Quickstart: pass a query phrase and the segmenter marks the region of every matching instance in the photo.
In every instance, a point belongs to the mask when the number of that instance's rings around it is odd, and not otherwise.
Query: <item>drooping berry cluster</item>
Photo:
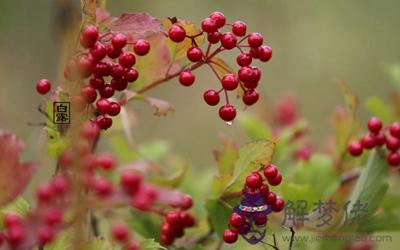
[[[348,146],[348,151],[351,155],[356,157],[362,155],[363,151],[372,149],[378,147],[386,146],[387,152],[386,160],[389,165],[395,167],[400,166],[400,151],[399,153],[400,145],[400,122],[395,122],[386,126],[384,126],[381,120],[376,117],[371,117],[368,122],[367,125],[369,132],[362,137],[359,141],[352,141]]]
[[[71,81],[78,81],[82,84],[79,95],[71,97],[73,104],[78,110],[82,110],[95,103],[96,118],[96,122],[101,129],[108,129],[112,124],[112,117],[120,114],[120,103],[108,100],[118,91],[122,91],[126,89],[130,83],[134,82],[138,79],[139,75],[138,71],[134,68],[136,61],[136,56],[144,56],[150,51],[150,43],[144,39],[140,39],[133,43],[128,43],[128,37],[121,33],[112,34],[112,38],[107,40],[101,37],[96,26],[90,25],[83,29],[80,36],[80,43],[84,50],[83,52],[69,61],[65,68],[64,73],[65,78]],[[43,79],[37,82],[36,88],[39,94],[45,94],[50,90],[51,86],[50,81]],[[133,52],[130,52],[128,46],[132,44]]]
[[[186,39],[191,39],[193,45],[187,51],[187,56],[188,60],[194,63],[180,74],[179,79],[180,83],[185,86],[191,86],[195,81],[195,76],[192,71],[200,65],[207,64],[217,77],[220,83],[219,89],[210,89],[205,91],[203,96],[206,103],[211,106],[219,105],[220,99],[220,94],[223,90],[226,103],[219,108],[219,115],[224,121],[231,122],[236,116],[236,109],[229,101],[228,92],[240,88],[243,92],[242,100],[245,105],[252,105],[258,101],[259,95],[256,89],[259,83],[261,76],[261,72],[259,68],[251,65],[253,59],[258,59],[263,62],[269,61],[272,56],[272,49],[268,46],[263,44],[263,36],[258,33],[247,33],[247,24],[241,21],[236,21],[231,24],[226,23],[226,19],[223,13],[219,12],[213,12],[206,18],[202,20],[201,25],[202,32],[198,35],[192,36],[187,35],[184,27],[178,23],[173,24],[168,31],[169,38],[174,42],[178,43],[182,42]],[[239,50],[236,62],[240,68],[237,73],[235,73],[215,59],[216,55],[225,50],[231,50],[235,48]],[[195,38],[205,32],[208,42],[208,49],[202,50],[197,44]],[[228,27],[229,31],[224,32],[220,30],[225,27]],[[214,44],[218,46],[213,52],[211,49]],[[220,74],[221,71],[226,73]],[[216,71],[216,67],[220,69]]]
[[[270,207],[273,212],[279,212],[283,210],[285,203],[283,199],[279,197],[273,192],[269,190],[268,184],[272,186],[276,186],[280,184],[282,180],[282,177],[277,168],[274,164],[270,164],[263,169],[264,180],[260,173],[256,172],[250,173],[246,178],[246,184],[245,192],[249,192],[253,194],[260,193],[264,196],[266,204]],[[253,216],[245,216],[240,214],[236,212],[233,212],[230,218],[229,223],[229,229],[224,230],[223,238],[224,242],[231,244],[237,241],[239,235],[244,235],[248,233],[251,228],[252,222],[258,226],[266,225],[268,219],[267,215],[261,214],[256,214]]]

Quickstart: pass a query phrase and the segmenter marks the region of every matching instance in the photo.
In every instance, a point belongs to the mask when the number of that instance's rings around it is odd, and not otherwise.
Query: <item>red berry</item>
[[[281,174],[279,174],[274,178],[272,179],[268,179],[268,183],[273,186],[276,186],[280,184],[282,180],[282,178]]]
[[[108,57],[112,59],[115,59],[119,57],[122,52],[121,48],[116,47],[112,45],[108,45],[106,48],[107,54]]]
[[[252,68],[248,66],[244,66],[239,69],[238,74],[239,79],[245,83],[248,82],[252,82],[254,78],[254,72]]]
[[[224,89],[229,90],[235,90],[238,86],[238,80],[236,76],[230,73],[228,73],[222,78],[221,82]]]
[[[252,189],[257,189],[261,187],[262,183],[262,177],[258,172],[254,172],[250,174],[249,174],[246,179],[246,186]]]
[[[258,100],[259,99],[259,95],[257,91],[254,89],[250,89],[246,91],[243,96],[242,99],[245,104],[250,106],[251,105],[255,104]]]
[[[126,79],[122,78],[120,79],[114,79],[111,81],[111,85],[114,89],[118,91],[122,91],[126,89],[128,85],[128,81]]]
[[[98,61],[102,59],[107,55],[107,51],[105,46],[101,43],[97,43],[90,49],[90,53],[93,58]]]
[[[111,72],[110,72],[112,77],[115,79],[121,79],[125,74],[125,70],[122,65],[118,64],[114,64],[111,68]]]
[[[217,105],[219,103],[220,99],[218,92],[214,90],[211,89],[204,92],[203,97],[205,101],[208,105],[213,106]]]
[[[100,99],[96,102],[96,106],[98,111],[103,114],[105,114],[109,113],[110,107],[110,103],[107,99],[103,98]]]
[[[275,203],[271,204],[273,205],[271,206],[273,211],[275,212],[279,212],[283,210],[285,204],[284,200],[279,197],[277,197]]]
[[[127,42],[127,38],[124,34],[120,33],[116,33],[112,38],[111,42],[112,46],[117,49],[121,49],[126,46]]]
[[[207,34],[207,39],[211,44],[215,44],[219,42],[221,38],[222,34],[220,32],[216,31],[212,32],[211,32]]]
[[[136,69],[130,68],[132,69],[127,70],[125,75],[125,79],[129,82],[133,82],[137,80],[139,75],[138,71]]]
[[[82,47],[86,48],[90,48],[94,46],[99,36],[98,28],[96,26],[90,25],[88,26],[86,26],[82,31],[80,37],[80,43]]]
[[[265,197],[268,195],[269,191],[269,186],[265,184],[263,184],[260,189],[260,191],[264,196]]]
[[[202,60],[203,55],[202,50],[198,47],[191,47],[187,52],[187,57],[190,61],[195,62],[200,62],[198,61]]]
[[[223,13],[216,11],[212,13],[211,13],[209,17],[215,21],[216,25],[217,28],[221,28],[225,25],[226,21],[226,19]]]
[[[119,59],[119,63],[122,67],[126,68],[130,68],[136,63],[136,59],[133,53],[128,52],[124,52],[120,55]]]
[[[27,235],[26,232],[25,228],[19,225],[7,229],[7,236],[8,240],[11,245],[18,245],[22,243],[25,239]]]
[[[182,199],[183,199],[182,204],[182,209],[186,210],[191,208],[193,205],[193,201],[191,196],[189,195],[184,195]]]
[[[237,241],[238,237],[238,235],[237,231],[232,230],[230,229],[226,229],[225,231],[224,229],[223,238],[224,242],[229,243],[227,244],[231,244]]]
[[[115,161],[114,157],[110,154],[102,154],[97,157],[97,162],[101,168],[105,170],[109,170],[113,168],[115,165]]]
[[[113,224],[111,231],[112,235],[114,239],[120,242],[125,242],[129,237],[129,229],[127,225],[123,223],[119,223],[114,225]]]
[[[261,46],[263,42],[263,38],[261,34],[257,33],[251,33],[248,38],[248,43],[250,46],[251,47],[256,48]]]
[[[105,130],[106,130],[110,127],[112,126],[112,119],[108,117],[104,116],[99,116],[96,120],[96,122],[99,128]]]
[[[111,116],[115,116],[119,114],[121,110],[121,107],[119,103],[116,102],[112,102],[111,101],[110,106],[108,113]]]
[[[247,66],[251,64],[252,60],[252,58],[250,54],[244,53],[242,53],[237,56],[236,61],[238,65],[244,67],[242,66]]]
[[[65,194],[68,189],[68,181],[66,177],[59,175],[55,175],[57,176],[54,176],[52,181],[51,184],[52,189],[55,194],[60,195]],[[99,131],[98,130],[97,126],[95,126],[95,130]],[[88,122],[91,123],[93,122]]]
[[[102,78],[103,76],[107,76],[111,74],[111,69],[112,67],[110,63],[106,63],[106,62],[101,61],[97,63],[96,63],[93,68],[93,72],[95,76],[93,77],[98,78]],[[119,56],[118,54],[117,58]]]
[[[50,91],[51,87],[51,82],[49,80],[45,79],[43,79],[39,80],[36,84],[36,90],[38,93],[43,95],[48,93]]]
[[[8,228],[10,228],[16,226],[21,226],[23,223],[22,217],[18,214],[14,213],[6,213],[5,216],[4,221],[4,225]]]
[[[245,23],[242,21],[235,21],[232,25],[232,30],[233,34],[235,34],[237,36],[244,36],[246,33],[247,27],[246,23]]]
[[[363,147],[362,146],[359,142],[355,141],[354,141],[350,143],[348,147],[348,151],[351,155],[357,157],[355,156],[359,156],[361,155],[363,151]]]
[[[237,213],[232,213],[232,214],[229,221],[230,225],[234,227],[239,228],[244,225],[245,221],[246,222],[245,218],[241,215]]]
[[[186,32],[183,27],[180,26],[176,24],[175,24],[171,26],[168,32],[168,35],[171,40],[177,43],[181,42],[185,39],[186,35]]]
[[[384,133],[383,132],[379,132],[379,133],[375,135],[375,139],[376,145],[382,146],[383,145],[386,143],[386,137]]]
[[[397,152],[389,152],[387,156],[387,161],[390,166],[396,167],[400,165],[400,154]]]
[[[175,225],[175,232],[174,236],[175,238],[179,238],[183,236],[184,234],[184,229],[183,224],[181,224],[176,227]]]
[[[239,233],[242,235],[246,234],[250,231],[251,227],[250,223],[246,222],[239,230]]]
[[[274,179],[277,175],[278,177],[279,172],[277,168],[274,164],[269,164],[269,165],[265,167],[263,171],[264,175],[267,179]]]
[[[102,98],[109,98],[113,96],[115,92],[114,88],[109,84],[105,85],[100,91],[100,94]]]
[[[371,149],[376,145],[375,138],[372,134],[366,134],[366,135],[362,137],[360,142],[363,148],[367,149]]]
[[[269,46],[263,45],[258,49],[259,58],[261,61],[266,62],[270,60],[272,56],[272,50]]]
[[[104,87],[104,83],[105,83],[103,78],[101,77],[93,77],[89,79],[90,86],[91,86],[95,89],[100,89]]]
[[[36,195],[39,202],[49,202],[53,197],[53,189],[51,185],[47,184],[40,184],[42,185],[38,186]]]
[[[137,242],[133,241],[131,242],[130,242],[125,245],[125,250],[139,250],[141,249]]]
[[[179,82],[184,86],[190,86],[194,83],[195,79],[195,75],[190,71],[183,71],[182,73],[181,71],[179,78]]]
[[[174,237],[172,236],[167,235],[163,234],[162,233],[160,240],[163,245],[169,245],[173,243],[174,239]]]
[[[88,55],[81,55],[78,59],[77,63],[78,63],[79,74],[82,78],[86,78],[90,76],[92,73],[95,65],[92,56]]]
[[[195,225],[195,219],[191,215],[184,211],[181,211],[180,214],[180,219],[185,227],[191,227]]]
[[[265,196],[266,200],[266,203],[270,205],[275,204],[277,197],[275,193],[271,192],[270,191],[266,197]]]
[[[98,178],[94,180],[93,185],[94,190],[98,196],[103,197],[109,196],[113,191],[113,188],[112,183],[105,178],[103,177],[98,177]]]
[[[97,93],[95,89],[91,86],[89,85],[85,85],[87,86],[83,86],[81,90],[81,95],[87,103],[91,103],[95,101],[97,97]]]
[[[388,149],[393,152],[397,151],[400,147],[400,140],[394,137],[390,136],[389,135],[386,139],[386,145],[387,149]]]
[[[37,238],[40,245],[44,245],[49,243],[53,241],[55,237],[55,231],[52,227],[47,225],[42,225],[44,226],[40,226],[37,232]]]
[[[248,80],[249,81],[243,81],[244,85],[246,88],[250,88],[252,89],[256,88],[261,77],[261,72],[258,67],[249,67],[251,71],[252,71],[250,76]],[[240,70],[239,71],[240,73]]]
[[[256,48],[250,48],[249,53],[252,57],[252,58],[259,59],[260,57],[261,52],[260,51],[260,47]]]
[[[253,217],[253,219],[256,225],[262,226],[260,225],[265,225],[267,221],[267,219],[266,215],[262,215],[263,214]]]
[[[136,193],[139,189],[142,182],[142,180],[140,176],[131,171],[126,171],[122,173],[120,181],[120,184],[125,191],[130,194],[132,194]]]
[[[204,32],[213,32],[217,30],[218,29],[217,24],[215,20],[211,18],[205,18],[201,23],[201,27]]]
[[[219,115],[221,119],[228,122],[234,120],[234,119],[236,116],[236,110],[234,106],[230,104],[227,104],[223,106],[219,109]]]
[[[167,223],[171,224],[170,225],[174,226],[174,227],[179,225],[181,221],[180,219],[179,212],[173,211],[171,211],[167,213],[166,218]]]
[[[147,40],[143,39],[139,39],[134,45],[133,49],[134,49],[135,54],[140,55],[138,56],[143,56],[147,54],[150,50],[150,44]]]
[[[164,223],[161,228],[161,233],[162,235],[173,236],[175,232],[174,231],[174,227],[167,223]]]
[[[400,139],[400,122],[395,122],[391,124],[390,127],[390,133],[392,136],[398,138],[396,139]]]
[[[46,210],[43,216],[44,218],[44,222],[48,225],[52,226],[57,225],[61,223],[63,219],[63,214],[61,210],[57,208],[50,208]]]
[[[222,34],[221,41],[221,45],[226,49],[231,49],[235,47],[237,43],[237,39],[235,35],[233,33],[229,32],[226,32]]]
[[[371,133],[378,134],[382,127],[382,122],[376,117],[371,117],[368,122],[367,125],[368,128]]]

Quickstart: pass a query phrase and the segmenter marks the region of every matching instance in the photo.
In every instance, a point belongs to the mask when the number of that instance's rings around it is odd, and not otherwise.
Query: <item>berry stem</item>
[[[221,78],[214,67],[211,63],[207,63],[207,64],[211,69],[217,77],[221,83],[222,78],[221,80]]]
[[[222,69],[228,73],[232,73],[230,69],[219,63],[215,61],[211,60],[210,59],[210,63],[214,64]]]

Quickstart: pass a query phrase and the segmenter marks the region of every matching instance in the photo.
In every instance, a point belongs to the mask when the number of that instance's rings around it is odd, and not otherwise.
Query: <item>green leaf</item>
[[[389,123],[395,120],[396,116],[391,106],[388,105],[383,102],[383,100],[378,97],[371,97],[366,100],[365,104],[365,108],[371,113],[375,116],[379,117],[384,123]]]
[[[239,116],[237,118],[237,122],[238,120],[240,126],[243,128],[247,135],[251,140],[255,140],[271,138],[272,134],[269,128],[260,120],[254,116],[249,114],[250,113],[241,112]]]
[[[232,208],[228,207],[228,205],[227,205],[221,201],[216,199],[208,199],[206,202],[205,206],[208,212],[210,221],[212,227],[218,235],[220,237],[222,237],[223,232],[227,227],[229,222],[229,218],[232,212]]]
[[[169,157],[171,158],[175,158],[169,160],[166,166],[168,170],[167,174],[163,176],[157,176],[153,178],[151,178],[151,182],[162,186],[174,187],[178,187],[182,182],[186,174],[189,167],[189,166],[186,162],[179,158],[175,157]]]
[[[211,186],[213,197],[219,198],[224,192],[226,187],[231,180],[232,179],[232,175],[228,174],[219,174],[221,175],[214,176],[212,180]]]
[[[379,155],[378,151],[373,150],[370,155],[366,166],[362,170],[361,174],[351,194],[347,211],[350,220],[352,219],[350,211],[355,203],[359,200],[363,204],[367,204],[368,211],[368,215],[370,215],[379,207],[383,200],[385,194],[388,188],[387,178],[388,174],[388,166],[385,160]]]
[[[131,217],[127,222],[130,227],[134,229],[134,231],[138,233],[144,237],[145,238],[154,238],[158,239],[160,236],[160,231],[159,218],[154,216],[153,215],[149,213],[145,213],[134,210]]]
[[[292,182],[284,181],[281,183],[280,190],[280,195],[285,199],[283,200],[295,202],[299,200],[303,200],[307,201],[308,207],[304,210],[308,211],[312,208],[312,204],[317,201],[322,199],[318,193],[311,185],[305,184],[297,184]]]
[[[162,246],[157,242],[153,239],[145,239],[140,242],[140,249],[143,250],[150,250],[161,249],[166,250],[168,249]]]
[[[119,134],[117,134],[109,137],[108,142],[112,148],[113,152],[117,157],[120,162],[127,162],[132,161],[138,158],[138,154],[136,150],[130,145],[126,138]]]
[[[394,64],[390,65],[386,68],[388,73],[392,80],[392,82],[397,90],[398,91],[400,91],[400,64]]]
[[[219,174],[226,175],[230,175],[232,174],[234,169],[235,163],[238,157],[238,149],[234,141],[225,137],[221,137],[221,139],[223,146],[222,150],[217,151],[214,151],[214,154],[217,161],[218,171],[219,169]]]
[[[234,173],[232,179],[229,183],[225,189],[226,192],[231,192],[240,191],[243,186],[245,181],[245,177],[251,172],[260,170],[263,165],[267,165],[271,162],[275,147],[275,143],[267,140],[258,140],[246,144],[239,149],[239,157],[235,164]]]
[[[143,155],[146,159],[157,162],[163,159],[167,154],[169,150],[169,146],[167,142],[164,140],[156,140],[148,142],[142,144],[138,147],[138,151],[139,151],[141,155]]]
[[[400,216],[398,212],[398,211],[394,212],[386,212],[375,215],[368,217],[368,219],[363,219],[360,224],[358,228],[358,231],[366,233],[370,233],[378,231],[400,231]]]

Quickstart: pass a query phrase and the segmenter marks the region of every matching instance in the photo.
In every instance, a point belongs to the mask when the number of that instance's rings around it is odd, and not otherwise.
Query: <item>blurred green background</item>
[[[263,74],[260,90],[262,101],[246,111],[267,115],[270,111],[265,104],[276,102],[285,92],[295,93],[298,97],[303,117],[309,121],[311,134],[318,145],[322,145],[322,138],[328,136],[331,131],[329,120],[337,105],[344,105],[343,96],[337,84],[340,79],[346,81],[362,103],[368,96],[378,96],[387,99],[391,89],[390,80],[385,70],[388,64],[399,62],[400,57],[399,42],[400,0],[375,1],[371,0],[307,0],[299,1],[277,0],[206,0],[108,0],[108,9],[116,16],[123,12],[145,11],[158,18],[175,16],[189,19],[197,23],[211,12],[217,10],[224,12],[229,21],[242,20],[247,21],[249,31],[256,31],[264,34],[265,42],[273,48],[273,58],[268,64],[260,64]],[[43,160],[41,147],[32,147],[43,142],[44,134],[39,127],[28,126],[27,122],[39,122],[45,119],[36,109],[41,100],[34,90],[35,82],[42,77],[55,81],[60,62],[59,53],[60,17],[70,17],[65,11],[74,13],[74,5],[79,12],[80,1],[58,0],[0,0],[0,128],[11,130],[23,138],[28,146],[27,154]],[[217,107],[208,107],[201,98],[204,90],[217,84],[215,77],[205,68],[196,72],[197,82],[193,87],[184,88],[174,79],[147,94],[170,101],[175,107],[175,113],[166,117],[155,117],[151,108],[141,104],[136,105],[138,121],[133,133],[137,142],[160,139],[169,141],[174,150],[190,161],[196,172],[213,165],[212,149],[219,146],[218,134],[222,132],[242,143],[247,139],[237,126],[228,126],[218,118]],[[234,66],[234,54],[224,58]],[[365,120],[367,116],[361,105],[359,116]],[[69,6],[68,2],[73,2],[71,9],[60,9],[60,6]],[[238,106],[241,113],[244,107]]]

